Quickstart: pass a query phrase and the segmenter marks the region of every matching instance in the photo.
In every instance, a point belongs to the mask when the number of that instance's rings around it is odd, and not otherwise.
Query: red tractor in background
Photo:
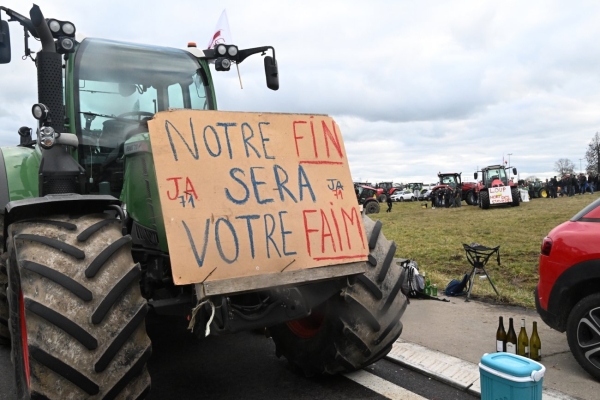
[[[510,167],[505,167],[501,165],[493,165],[481,169],[482,179],[477,184],[475,191],[478,201],[479,208],[486,209],[493,205],[509,204],[513,206],[520,206],[520,196],[517,184],[508,176],[507,171],[510,171]],[[517,168],[512,168],[513,175],[517,175]],[[474,172],[474,178],[478,180],[478,172]]]
[[[359,183],[355,183],[354,186],[358,202],[362,206],[365,211],[365,214],[372,214],[380,212],[380,206],[379,202],[377,198],[377,189],[367,185]]]
[[[396,191],[401,189],[399,184],[395,184],[392,182],[380,182],[375,185],[375,189],[377,190],[377,200],[380,202],[385,202],[386,200],[386,194],[390,196],[396,192]]]
[[[441,197],[437,195],[442,191],[446,191],[449,190],[453,192],[458,189],[461,190],[461,200],[466,201],[468,205],[476,205],[476,199],[475,192],[476,182],[461,182],[461,173],[438,173],[439,183],[432,188],[431,197],[433,200]],[[435,204],[435,200],[434,201],[434,205],[440,206],[443,204]]]

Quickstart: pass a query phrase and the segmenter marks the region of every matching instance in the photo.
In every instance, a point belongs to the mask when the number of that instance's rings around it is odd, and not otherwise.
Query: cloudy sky
[[[342,129],[354,180],[434,183],[438,171],[463,172],[463,180],[470,180],[476,168],[509,160],[523,178],[532,175],[544,178],[554,175],[554,163],[562,157],[572,160],[578,172],[588,144],[600,127],[600,2],[594,1],[350,1],[274,1],[109,0],[97,1],[38,0],[45,16],[74,22],[79,35],[184,48],[189,40],[204,48],[223,9],[227,11],[233,39],[241,48],[274,45],[280,70],[280,91],[266,89],[261,59],[255,55],[240,66],[245,89],[240,89],[236,72],[214,73],[219,108],[225,110],[317,113],[333,115]],[[17,127],[34,124],[29,110],[37,98],[34,63],[20,60],[23,52],[22,27],[11,22],[13,63],[0,66],[0,146],[18,143]],[[1,4],[27,16],[31,4],[24,0],[3,0]],[[37,50],[39,44],[31,39],[30,48]]]

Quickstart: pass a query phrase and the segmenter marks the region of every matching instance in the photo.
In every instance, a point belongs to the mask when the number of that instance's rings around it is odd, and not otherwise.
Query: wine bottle
[[[509,328],[506,339],[506,352],[509,353],[516,354],[517,346],[517,337],[514,329],[513,322],[513,318],[509,318]]]
[[[517,354],[522,356],[525,357],[529,357],[529,340],[528,336],[526,332],[525,323],[525,319],[522,319],[521,325],[521,329],[518,337]]]
[[[533,321],[533,330],[530,341],[530,358],[535,361],[541,361],[541,341],[538,334],[537,329],[537,322]]]
[[[499,324],[496,335],[496,351],[499,352],[505,352],[506,350],[506,333],[505,329],[503,325],[503,318],[501,315],[499,318]]]

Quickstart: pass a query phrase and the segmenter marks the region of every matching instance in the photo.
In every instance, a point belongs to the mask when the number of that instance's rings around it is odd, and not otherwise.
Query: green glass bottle
[[[518,337],[517,352],[517,354],[522,356],[525,357],[529,357],[529,340],[525,327],[525,319],[522,319],[521,325],[521,329]]]
[[[533,330],[530,341],[530,358],[535,361],[541,361],[541,341],[537,331],[537,322],[533,321]]]
[[[509,318],[509,328],[506,339],[506,352],[509,353],[516,354],[517,352],[517,337],[514,329],[513,322],[513,318]]]
[[[496,351],[499,352],[505,352],[506,350],[506,339],[507,335],[503,324],[503,318],[501,315],[499,318],[499,324],[496,335]]]

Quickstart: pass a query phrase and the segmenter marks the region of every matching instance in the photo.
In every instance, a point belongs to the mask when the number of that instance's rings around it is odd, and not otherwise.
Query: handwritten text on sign
[[[159,113],[148,123],[174,279],[177,284],[185,284],[309,268],[365,260],[368,254],[368,248],[339,127],[330,117],[288,114],[270,114],[180,110]]]
[[[512,201],[512,195],[510,186],[502,186],[496,187],[489,188],[489,192],[490,204],[494,204],[511,203]]]

